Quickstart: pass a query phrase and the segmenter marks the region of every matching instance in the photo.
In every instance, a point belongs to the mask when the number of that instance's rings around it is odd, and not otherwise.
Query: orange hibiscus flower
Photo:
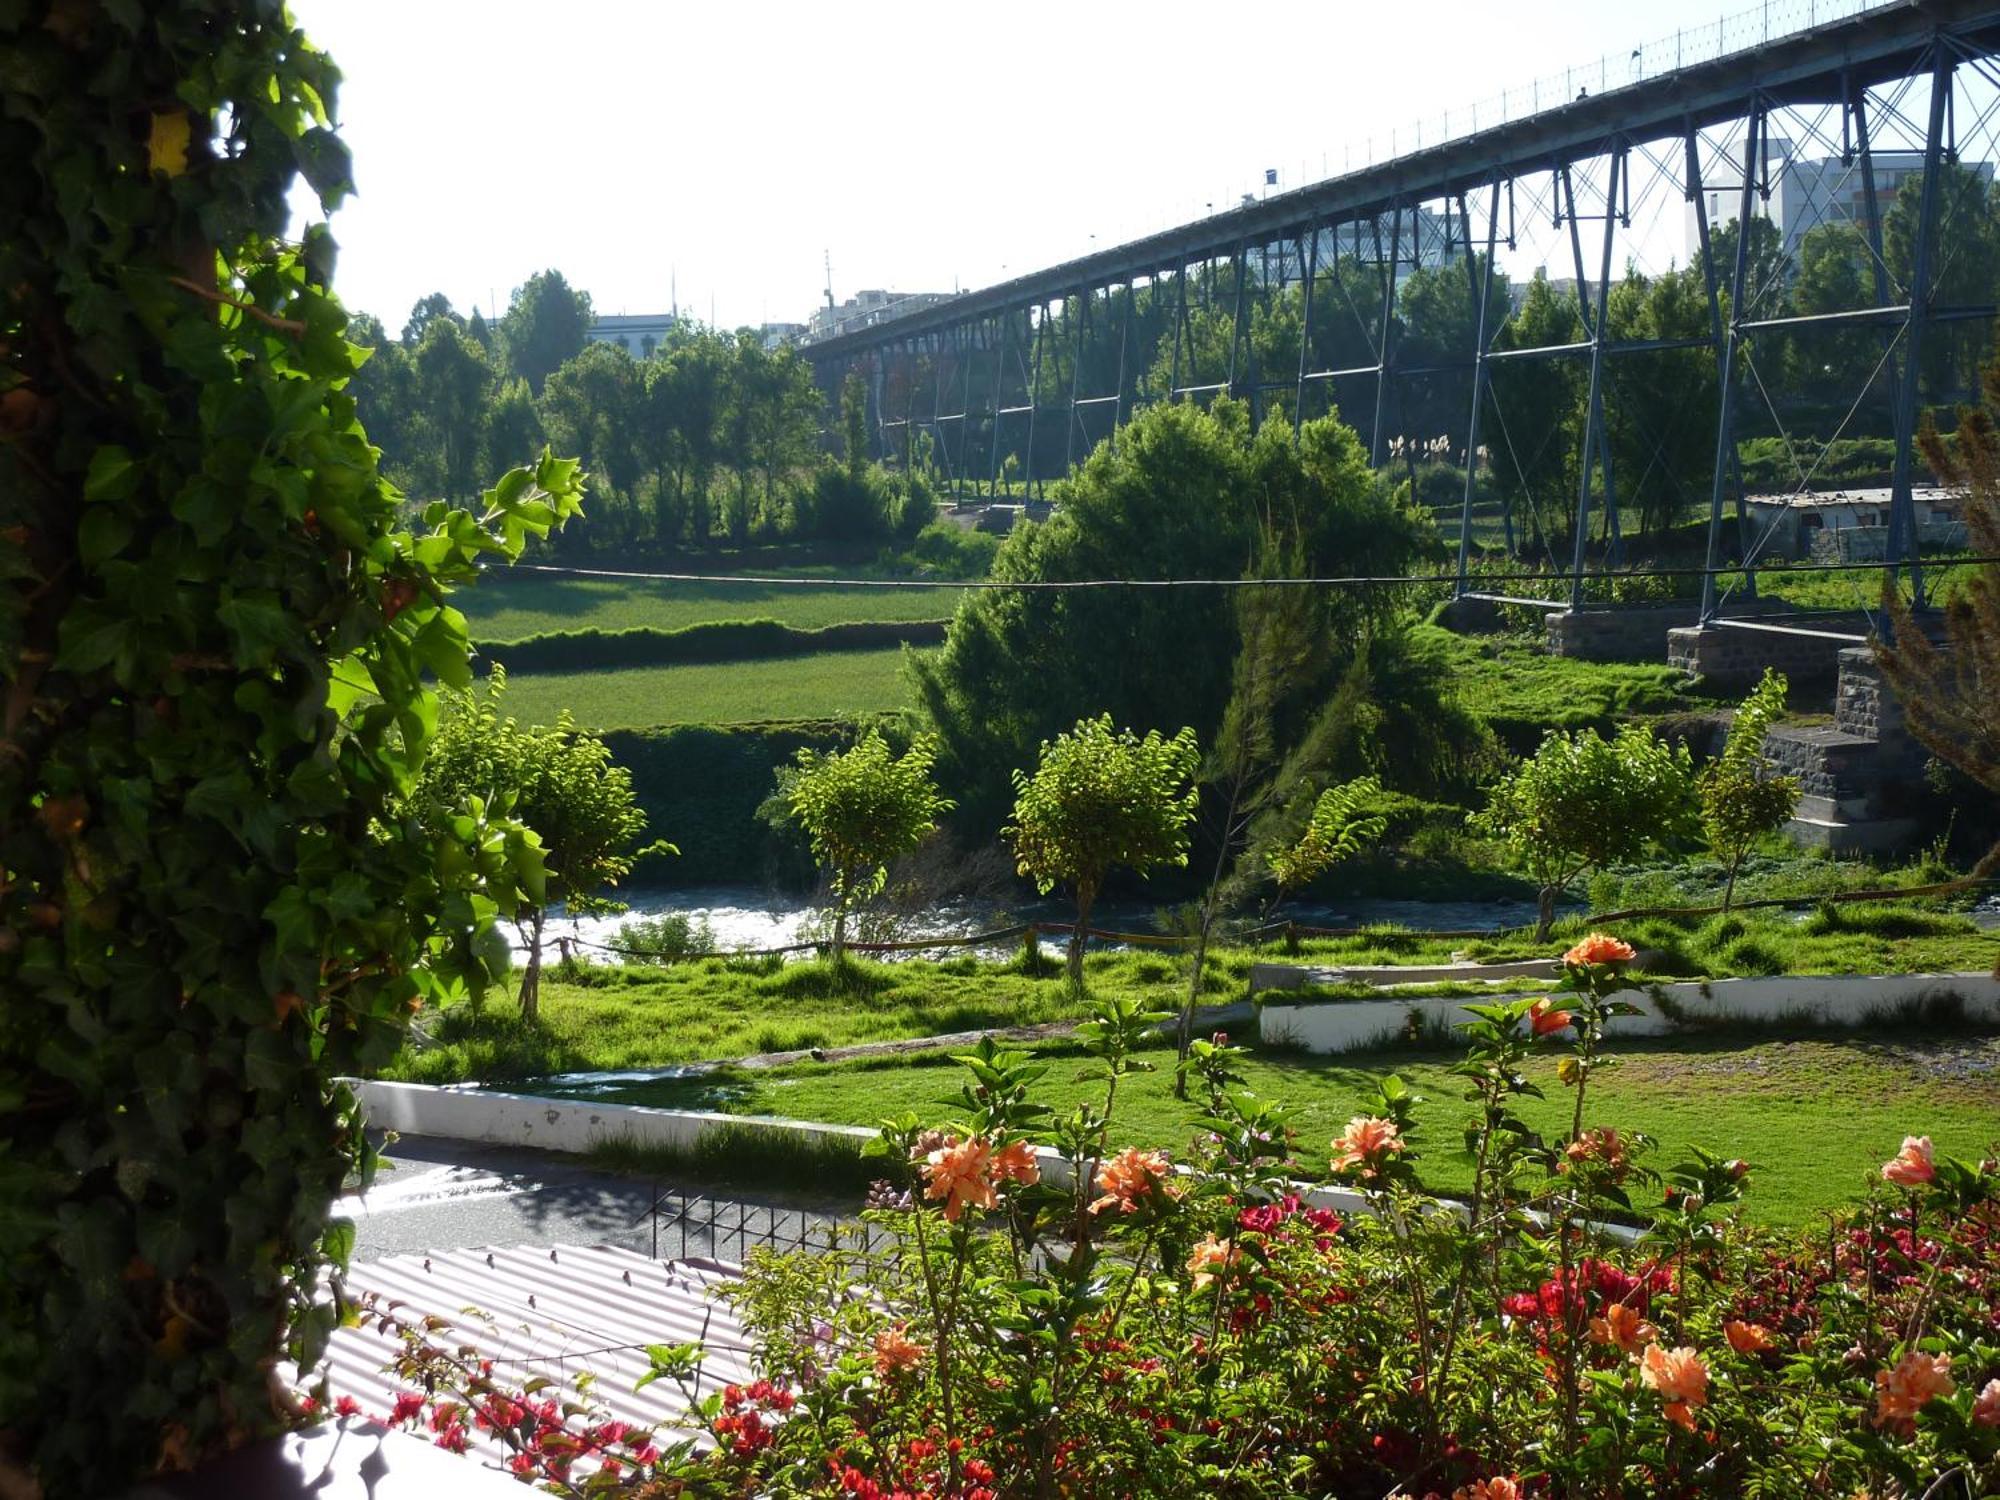
[[[1603,1316],[1589,1320],[1589,1338],[1598,1344],[1614,1346],[1627,1355],[1637,1355],[1658,1339],[1658,1329],[1645,1320],[1636,1309],[1623,1303],[1610,1303],[1604,1309]]]
[[[924,1346],[913,1340],[899,1327],[882,1330],[873,1341],[874,1362],[878,1375],[887,1378],[903,1371],[914,1369],[921,1363],[927,1352]]]
[[[1630,962],[1636,955],[1636,950],[1630,945],[1608,934],[1592,933],[1565,952],[1562,960],[1565,965],[1575,967]]]
[[[1644,1383],[1666,1399],[1665,1416],[1688,1431],[1694,1431],[1693,1411],[1706,1404],[1709,1373],[1705,1364],[1693,1348],[1681,1347],[1669,1350],[1656,1343],[1647,1346],[1640,1361],[1641,1376]]]
[[[1725,1336],[1732,1349],[1741,1354],[1748,1355],[1761,1353],[1773,1347],[1773,1335],[1763,1325],[1730,1319],[1724,1326]]]
[[[1930,1356],[1914,1349],[1906,1352],[1895,1368],[1876,1373],[1877,1403],[1875,1418],[1878,1425],[1901,1425],[1911,1421],[1918,1410],[1932,1399],[1950,1395],[1955,1388],[1949,1372],[1952,1361],[1950,1355]]]
[[[1355,1117],[1349,1121],[1342,1134],[1333,1143],[1332,1168],[1337,1171],[1358,1170],[1365,1176],[1374,1176],[1387,1157],[1405,1149],[1398,1126],[1392,1121],[1377,1117]]]
[[[1562,1030],[1571,1025],[1573,1018],[1571,1012],[1555,1008],[1554,1001],[1548,996],[1536,1000],[1528,1013],[1532,1034],[1537,1037],[1543,1037]]]
[[[1090,1205],[1090,1211],[1095,1214],[1113,1206],[1123,1213],[1136,1212],[1156,1191],[1177,1197],[1167,1179],[1172,1167],[1165,1153],[1128,1148],[1102,1164],[1094,1181],[1103,1194]]]
[[[1881,1175],[1884,1180],[1894,1184],[1909,1187],[1921,1186],[1932,1181],[1936,1176],[1932,1143],[1929,1137],[1905,1137],[1898,1155],[1882,1166]]]
[[[955,1222],[968,1206],[990,1210],[998,1204],[991,1173],[992,1145],[983,1136],[962,1141],[951,1141],[929,1153],[925,1167],[927,1199],[944,1199],[943,1210],[947,1219]]]
[[[1026,1140],[1015,1140],[1002,1147],[992,1158],[992,1175],[996,1181],[1010,1181],[1031,1186],[1040,1180],[1039,1162],[1033,1147]]]
[[[1193,1290],[1200,1291],[1240,1262],[1243,1254],[1228,1238],[1220,1239],[1208,1233],[1194,1248],[1187,1262],[1187,1269],[1191,1276]]]

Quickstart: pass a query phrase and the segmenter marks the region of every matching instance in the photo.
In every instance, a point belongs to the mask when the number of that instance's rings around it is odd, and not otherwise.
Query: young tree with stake
[[[1738,873],[1751,844],[1762,835],[1778,830],[1792,815],[1802,792],[1798,777],[1774,774],[1761,750],[1770,726],[1783,711],[1788,679],[1767,667],[1759,684],[1737,709],[1723,753],[1703,768],[1696,781],[1702,827],[1710,849],[1725,865],[1726,879],[1722,910],[1730,911]]]

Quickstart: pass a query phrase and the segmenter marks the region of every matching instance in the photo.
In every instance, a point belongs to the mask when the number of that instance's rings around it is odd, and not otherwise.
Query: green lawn
[[[962,591],[950,586],[861,590],[809,585],[750,583],[695,583],[521,575],[492,579],[454,595],[453,602],[466,614],[474,641],[512,641],[533,635],[594,627],[610,630],[644,627],[674,629],[706,621],[768,618],[802,630],[841,622],[941,620],[951,616]]]
[[[909,700],[901,647],[749,661],[559,673],[509,673],[506,700],[508,712],[527,724],[551,723],[567,708],[580,726],[599,731],[681,724],[721,724],[865,717],[906,707]]]
[[[1593,1080],[1587,1120],[1649,1135],[1659,1143],[1652,1164],[1664,1167],[1692,1144],[1747,1158],[1756,1166],[1748,1213],[1761,1222],[1792,1225],[1862,1195],[1870,1172],[1895,1152],[1905,1134],[1930,1134],[1940,1151],[1975,1159],[2000,1139],[2000,1037],[1971,1035],[1910,1041],[1872,1036],[1759,1039],[1712,1037],[1628,1042],[1615,1047],[1618,1065]],[[607,1102],[643,1103],[866,1125],[906,1111],[945,1121],[963,1073],[944,1053],[736,1074],[667,1085],[633,1085],[601,1095]],[[1339,1058],[1259,1053],[1241,1067],[1250,1088],[1291,1108],[1306,1164],[1323,1157],[1330,1139],[1366,1102],[1381,1075],[1397,1072],[1427,1101],[1419,1113],[1426,1179],[1446,1192],[1466,1186],[1467,1170],[1453,1156],[1467,1109],[1444,1052],[1389,1051]],[[1183,1149],[1199,1126],[1194,1107],[1172,1098],[1172,1052],[1164,1047],[1145,1056],[1156,1068],[1121,1087],[1114,1136],[1122,1143]],[[1071,1047],[1049,1047],[1037,1099],[1061,1109],[1082,1099],[1102,1100],[1102,1084],[1087,1077],[1090,1060]],[[1534,1127],[1553,1134],[1567,1128],[1571,1098],[1555,1076],[1553,1047],[1526,1070],[1547,1098],[1523,1100],[1523,1112]]]

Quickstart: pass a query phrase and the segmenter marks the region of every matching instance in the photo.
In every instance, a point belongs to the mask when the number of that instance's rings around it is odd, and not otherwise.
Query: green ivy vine
[[[490,490],[478,512],[411,508],[381,476],[345,388],[361,357],[328,285],[334,249],[323,229],[286,244],[289,187],[301,175],[328,210],[348,191],[348,160],[331,122],[338,73],[273,0],[0,0],[0,1228],[0,1494],[98,1494],[150,1471],[184,1468],[295,1418],[275,1372],[281,1359],[311,1365],[340,1316],[325,1273],[344,1264],[353,1229],[329,1216],[344,1181],[372,1167],[351,1095],[336,1081],[388,1058],[414,1012],[486,980],[507,958],[490,919],[541,886],[541,852],[532,834],[469,797],[441,831],[427,834],[403,804],[438,718],[430,681],[467,682],[468,636],[448,591],[579,510],[581,473],[547,454]]]

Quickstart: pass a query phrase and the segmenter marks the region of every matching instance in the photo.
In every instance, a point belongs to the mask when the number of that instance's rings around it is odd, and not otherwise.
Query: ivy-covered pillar
[[[323,231],[287,244],[288,189],[301,174],[329,209],[347,188],[347,158],[331,124],[337,73],[272,0],[26,0],[0,9],[0,1495],[99,1495],[149,1471],[185,1468],[294,1417],[275,1370],[286,1357],[310,1366],[337,1317],[321,1271],[342,1261],[353,1231],[328,1217],[344,1178],[368,1164],[352,1098],[332,1081],[391,1056],[411,1014],[504,964],[490,915],[539,877],[539,849],[525,830],[469,801],[439,840],[424,838],[405,798],[437,716],[427,679],[466,680],[465,626],[443,597],[486,554],[506,555],[577,508],[576,468],[548,458],[503,480],[476,514],[412,509],[381,476],[343,387],[361,359],[328,286],[334,246]]]

